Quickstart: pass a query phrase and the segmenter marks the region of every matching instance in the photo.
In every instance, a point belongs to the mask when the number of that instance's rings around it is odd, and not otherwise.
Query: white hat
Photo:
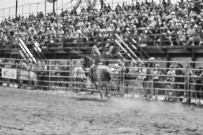
[[[160,64],[155,64],[155,67],[160,67]]]
[[[117,63],[116,62],[115,67],[119,67],[119,64]]]
[[[152,61],[156,59],[154,57],[150,57],[149,60],[149,61],[153,60]]]

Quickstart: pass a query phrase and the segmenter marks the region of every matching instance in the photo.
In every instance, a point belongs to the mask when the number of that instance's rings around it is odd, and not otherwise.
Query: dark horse
[[[111,79],[111,71],[109,67],[105,65],[104,65],[100,62],[99,62],[96,64],[95,65],[90,62],[91,60],[91,58],[88,58],[89,66],[91,65],[89,73],[89,78],[90,76],[91,81],[95,87],[99,92],[102,99],[102,87],[105,86],[106,88],[106,96],[108,96],[109,90],[109,86]]]
[[[90,70],[90,77],[92,82],[99,92],[102,99],[102,87],[105,86],[106,86],[106,96],[108,96],[109,90],[109,86],[111,78],[111,72],[109,67],[105,65],[99,64],[98,65],[94,67],[94,68]]]

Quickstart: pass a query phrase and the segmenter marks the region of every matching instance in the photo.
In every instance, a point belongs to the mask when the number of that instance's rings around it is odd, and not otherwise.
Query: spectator
[[[180,96],[184,96],[184,92],[182,91],[180,91],[184,89],[184,77],[183,66],[179,63],[178,62],[175,72],[175,76],[176,74],[175,78],[174,83],[175,81],[175,87],[174,88],[178,90],[176,93],[176,95],[180,97]]]
[[[152,97],[154,92],[157,100],[158,93],[160,88],[160,84],[159,81],[161,73],[159,67],[160,69],[160,65],[159,64],[155,64],[155,67],[152,74],[153,74],[153,87],[154,89],[152,93],[151,91]]]

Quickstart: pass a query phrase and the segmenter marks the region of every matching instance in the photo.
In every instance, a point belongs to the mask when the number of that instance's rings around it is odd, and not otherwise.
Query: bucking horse
[[[99,91],[101,99],[103,98],[102,93],[103,87],[107,88],[106,89],[106,96],[109,96],[109,87],[111,79],[111,71],[109,67],[100,63],[99,64],[94,66],[95,67],[90,68],[90,74],[89,74],[91,81],[97,90]]]
[[[103,96],[103,92],[102,91],[104,86],[106,89],[106,95],[108,98],[109,94],[109,89],[111,78],[111,69],[106,65],[102,64],[99,59],[95,60],[92,60],[94,61],[90,64],[89,77],[91,81],[95,88],[96,89],[97,89],[100,94],[102,100]],[[90,58],[89,60],[91,60]]]

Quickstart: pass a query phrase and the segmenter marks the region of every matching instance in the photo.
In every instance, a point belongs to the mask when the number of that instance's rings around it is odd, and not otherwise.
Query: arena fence
[[[111,70],[111,80],[109,86],[112,94],[135,96],[141,96],[147,98],[152,97],[171,101],[176,100],[182,100],[186,99],[186,101],[191,102],[200,102],[203,97],[203,67],[198,67],[194,68],[194,65],[202,65],[202,62],[195,62],[173,61],[145,61],[144,64],[138,63],[134,63],[130,61],[121,62],[117,60],[104,60],[103,63],[108,63],[108,65]],[[1,59],[0,66],[1,64],[0,80],[2,87],[8,87],[21,88],[31,90],[50,90],[81,91],[97,91],[91,83],[89,78],[87,69],[82,67],[84,61],[82,59],[74,60],[54,60],[40,61],[37,63],[31,63],[27,61],[23,60],[9,59]],[[105,90],[105,85],[103,89]]]

